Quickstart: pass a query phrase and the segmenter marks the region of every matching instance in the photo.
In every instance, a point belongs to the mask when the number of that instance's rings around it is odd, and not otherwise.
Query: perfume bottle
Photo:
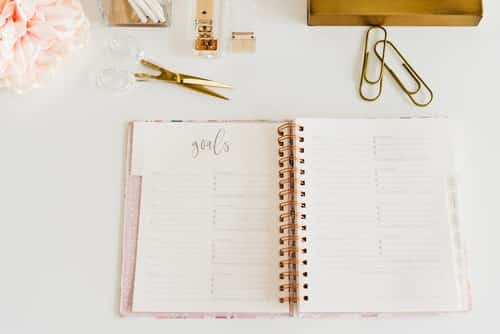
[[[195,31],[194,50],[197,55],[208,57],[214,57],[218,55],[221,49],[221,40],[219,35],[221,31],[222,5],[222,0],[194,0],[194,15]]]

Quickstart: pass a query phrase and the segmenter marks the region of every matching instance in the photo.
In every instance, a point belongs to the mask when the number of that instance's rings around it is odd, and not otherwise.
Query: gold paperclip
[[[408,62],[406,59],[396,46],[390,41],[385,40],[381,40],[374,44],[374,50],[376,55],[383,64],[388,71],[392,76],[400,87],[415,105],[419,107],[425,107],[431,104],[433,100],[434,96],[433,92],[427,84]],[[402,61],[402,66],[404,67],[416,84],[416,89],[412,90],[408,89],[403,83],[392,68],[385,62],[385,53],[387,44],[391,47]],[[422,88],[422,86],[426,88],[429,93],[430,97],[427,102],[418,102],[414,96],[420,92]],[[379,53],[377,48],[380,43],[384,43],[384,48],[382,54]]]
[[[359,93],[362,98],[367,101],[375,101],[381,96],[383,87],[383,72],[385,64],[385,51],[386,47],[385,44],[387,41],[387,32],[385,28],[381,26],[371,26],[366,33],[364,47],[364,54],[363,63],[360,82],[359,87]],[[375,29],[379,29],[383,31],[384,35],[384,39],[380,41],[384,43],[383,55],[381,59],[380,70],[377,80],[372,80],[368,79],[367,74],[368,60],[370,54],[368,50],[369,39],[371,32]],[[364,95],[363,90],[363,85],[365,82],[370,85],[379,85],[378,94],[374,97],[368,97]]]

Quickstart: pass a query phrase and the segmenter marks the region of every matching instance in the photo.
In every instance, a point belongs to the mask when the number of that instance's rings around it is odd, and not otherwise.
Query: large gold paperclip
[[[371,26],[366,33],[364,45],[364,54],[363,63],[360,82],[359,87],[359,93],[362,98],[367,101],[375,101],[381,96],[383,87],[383,72],[385,64],[385,56],[387,37],[387,32],[385,28],[380,26]],[[367,75],[367,71],[368,63],[370,52],[368,51],[369,45],[368,47],[371,32],[376,29],[379,29],[383,31],[384,35],[384,39],[379,42],[384,42],[384,46],[381,61],[379,74],[377,80],[372,80],[368,79]],[[373,97],[368,97],[363,93],[363,89],[364,83],[371,85],[378,85],[378,93]]]
[[[431,104],[433,100],[434,96],[433,92],[427,84],[409,63],[397,47],[390,41],[385,40],[381,40],[375,43],[374,48],[375,53],[384,66],[392,76],[403,91],[417,107],[425,107]],[[392,68],[385,62],[385,53],[387,45],[393,50],[402,61],[402,65],[409,74],[416,84],[416,89],[412,90],[406,87],[402,81]],[[423,86],[429,92],[429,100],[425,102],[421,102],[417,101],[415,97],[422,89]],[[382,54],[378,53],[378,44],[384,43]]]

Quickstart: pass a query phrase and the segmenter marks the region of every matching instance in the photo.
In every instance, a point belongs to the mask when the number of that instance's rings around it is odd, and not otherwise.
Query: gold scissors
[[[137,73],[134,74],[135,78],[140,81],[149,80],[159,80],[180,85],[198,92],[219,98],[226,100],[230,99],[204,86],[220,88],[232,88],[231,86],[223,84],[203,78],[173,72],[142,58],[141,64],[145,66],[160,72],[159,74]]]

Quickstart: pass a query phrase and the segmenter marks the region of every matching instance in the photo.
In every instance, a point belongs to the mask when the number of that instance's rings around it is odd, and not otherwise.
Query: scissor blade
[[[157,80],[158,78],[157,76],[146,73],[135,73],[134,76],[137,79],[135,80],[142,81],[153,80]]]
[[[197,85],[213,87],[222,88],[232,88],[231,86],[213,81],[204,79],[192,78],[182,78],[182,83],[186,84]]]
[[[182,86],[195,91],[208,95],[222,99],[227,100],[229,100],[229,98],[207,88],[202,86],[196,85],[184,84]]]

